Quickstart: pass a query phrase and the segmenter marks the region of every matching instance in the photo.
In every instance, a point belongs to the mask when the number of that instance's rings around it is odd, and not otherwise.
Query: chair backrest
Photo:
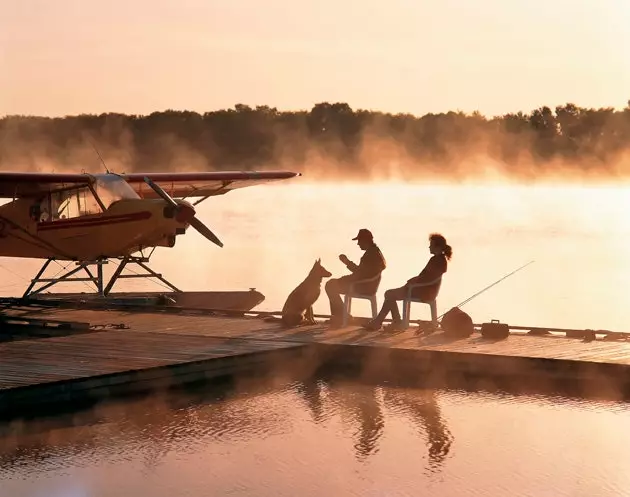
[[[409,288],[410,295],[413,295],[415,289],[426,289],[423,291],[424,295],[422,298],[422,301],[431,301],[436,300],[439,293],[441,287],[442,277],[440,277],[428,283],[414,284],[410,285],[410,290]],[[415,297],[411,298],[418,298],[417,293]]]
[[[439,293],[441,286],[442,281],[442,277],[440,277],[437,281],[435,288],[436,292],[436,298]]]
[[[381,272],[379,274],[371,278],[356,281],[352,283],[351,292],[354,294],[365,295],[369,295],[376,294],[380,285],[381,279]]]
[[[433,300],[437,299],[441,286],[442,281],[442,277],[440,277],[432,284],[433,288],[432,288],[434,293],[432,301]]]

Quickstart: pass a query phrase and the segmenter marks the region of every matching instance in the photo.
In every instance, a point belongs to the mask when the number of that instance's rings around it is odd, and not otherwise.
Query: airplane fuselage
[[[32,258],[49,258],[84,261],[97,260],[101,258],[118,257],[132,254],[143,248],[157,246],[173,247],[176,235],[184,233],[188,226],[188,221],[195,212],[188,202],[179,200],[178,204],[183,206],[182,213],[175,214],[172,209],[163,199],[122,199],[115,202],[102,213],[91,213],[53,219],[42,216],[33,216],[33,200],[24,198],[16,200],[0,207],[0,256]]]
[[[142,173],[118,174],[109,172],[102,174],[0,172],[0,198],[12,200],[0,208],[0,256],[12,257],[72,260],[86,262],[98,261],[102,259],[130,257],[143,249],[159,246],[173,247],[177,235],[184,234],[189,226],[211,242],[222,247],[223,243],[195,214],[195,207],[183,199],[196,197],[200,198],[194,205],[212,196],[223,195],[234,189],[271,181],[289,179],[300,174],[286,171],[218,171],[187,173]]]

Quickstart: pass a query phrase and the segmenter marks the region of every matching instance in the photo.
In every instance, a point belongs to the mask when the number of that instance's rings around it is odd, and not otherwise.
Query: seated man
[[[418,284],[428,284],[424,286],[420,286],[413,289],[412,297],[428,302],[436,298],[439,287],[437,283],[432,283],[440,278],[447,271],[448,261],[452,256],[452,249],[442,234],[432,233],[429,237],[429,250],[432,255],[423,270],[416,276],[409,279],[405,285],[399,288],[387,290],[384,296],[384,303],[377,317],[362,328],[375,331],[380,329],[387,314],[392,313],[392,323],[387,329],[394,330],[401,330],[402,321],[397,304],[397,300],[404,300],[407,295],[409,285]]]
[[[379,276],[386,266],[386,262],[379,248],[374,242],[372,233],[366,229],[361,229],[358,234],[353,240],[357,241],[358,246],[365,251],[358,265],[348,259],[345,254],[341,254],[339,258],[352,273],[337,279],[331,279],[326,283],[325,288],[327,294],[330,302],[331,318],[330,324],[336,326],[341,324],[343,317],[343,302],[340,295],[347,293],[350,289],[351,284],[355,282],[372,278]],[[362,294],[370,294],[375,292],[380,282],[380,277],[374,281],[358,285],[354,287],[355,292]]]

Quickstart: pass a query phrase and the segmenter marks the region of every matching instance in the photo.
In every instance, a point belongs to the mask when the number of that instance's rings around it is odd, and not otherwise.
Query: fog
[[[287,169],[301,172],[311,180],[337,181],[472,182],[510,182],[514,183],[549,182],[625,182],[630,174],[630,106],[620,110],[611,108],[589,109],[567,104],[491,117],[454,111],[416,116],[351,109],[346,103],[318,103],[310,111],[288,112],[264,106],[253,108],[244,105],[203,113],[170,110],[143,116],[116,114],[84,115],[49,118],[33,116],[7,116],[0,120],[0,169],[7,170],[58,171],[102,171],[101,155],[109,169],[118,172],[145,171],[181,171]]]

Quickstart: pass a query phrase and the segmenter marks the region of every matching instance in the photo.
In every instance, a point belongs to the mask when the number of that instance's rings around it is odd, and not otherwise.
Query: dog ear
[[[317,258],[319,259],[316,259],[316,263],[317,265],[321,265],[321,258]]]

